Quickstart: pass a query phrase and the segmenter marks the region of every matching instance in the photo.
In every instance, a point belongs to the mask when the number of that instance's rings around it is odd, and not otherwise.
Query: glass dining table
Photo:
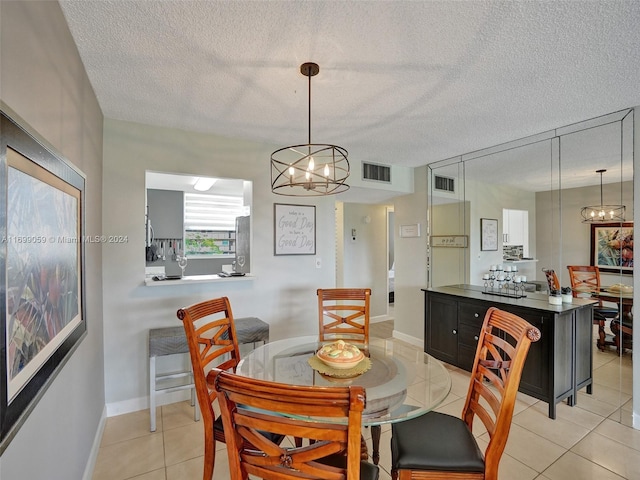
[[[309,361],[326,342],[319,342],[317,336],[302,336],[270,342],[243,356],[236,370],[236,374],[253,378],[295,385],[320,386],[335,386],[356,385],[363,386],[366,391],[366,404],[362,419],[363,426],[371,427],[373,461],[377,464],[379,459],[379,443],[382,424],[402,421],[423,414],[438,406],[451,391],[451,377],[442,363],[418,349],[393,339],[384,339],[371,337],[368,346],[355,343],[369,358],[372,367],[363,373],[349,377],[337,372],[333,375],[323,373],[311,366]]]

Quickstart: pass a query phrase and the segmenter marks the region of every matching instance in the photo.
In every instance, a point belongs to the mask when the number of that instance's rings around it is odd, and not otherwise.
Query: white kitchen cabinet
[[[511,246],[515,246],[519,245],[523,246],[523,254],[525,257],[528,253],[528,211],[524,210],[503,209],[503,245]]]

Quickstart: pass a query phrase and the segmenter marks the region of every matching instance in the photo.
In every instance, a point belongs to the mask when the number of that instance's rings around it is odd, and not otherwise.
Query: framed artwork
[[[480,218],[481,244],[481,251],[498,251],[498,220],[496,219]]]
[[[315,206],[302,205],[280,204],[275,203],[274,206],[274,255],[316,255],[316,248]]]
[[[619,223],[603,223],[591,225],[591,265],[598,266],[601,271],[613,273],[633,274],[633,222]]]
[[[406,238],[415,237],[421,237],[421,227],[419,223],[415,224],[402,225],[400,226],[399,233],[400,237]]]
[[[0,130],[0,197],[5,201],[0,213],[0,267],[3,273],[0,277],[0,297],[2,304],[0,353],[0,453],[4,450],[86,333],[84,274],[84,199],[85,177],[12,119],[2,112]]]
[[[468,243],[468,239],[467,235],[431,235],[431,246],[436,247],[464,248],[466,248]]]

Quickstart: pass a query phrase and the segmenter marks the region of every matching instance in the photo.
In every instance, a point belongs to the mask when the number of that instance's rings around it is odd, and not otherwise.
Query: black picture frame
[[[316,213],[315,206],[311,205],[304,205],[286,204],[274,203],[274,255],[316,255]]]
[[[595,223],[591,224],[590,258],[590,265],[594,266],[598,266],[601,272],[624,274],[632,275],[634,259],[633,254],[633,242],[634,226],[633,222],[615,222],[613,223]]]
[[[480,219],[481,243],[481,251],[498,251],[498,219],[482,218]]]
[[[85,290],[85,177],[19,120],[2,111],[0,115],[0,259],[0,301],[4,307],[1,315],[0,362],[0,455],[4,451],[87,333]],[[27,356],[22,349],[16,354],[16,345],[24,346],[21,331],[27,331],[37,338]],[[40,287],[28,282],[31,275],[41,278]],[[49,255],[53,248],[57,255]]]

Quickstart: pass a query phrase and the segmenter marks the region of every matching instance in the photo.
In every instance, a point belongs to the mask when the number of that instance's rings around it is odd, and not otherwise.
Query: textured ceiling
[[[354,160],[416,167],[640,104],[640,1],[507,2],[487,1],[253,1],[59,1],[104,114],[107,118],[206,132],[281,146],[307,142],[307,79],[299,73],[299,64],[310,60],[320,64],[320,74],[312,79],[312,141],[342,145]],[[585,172],[596,169],[584,163]]]

